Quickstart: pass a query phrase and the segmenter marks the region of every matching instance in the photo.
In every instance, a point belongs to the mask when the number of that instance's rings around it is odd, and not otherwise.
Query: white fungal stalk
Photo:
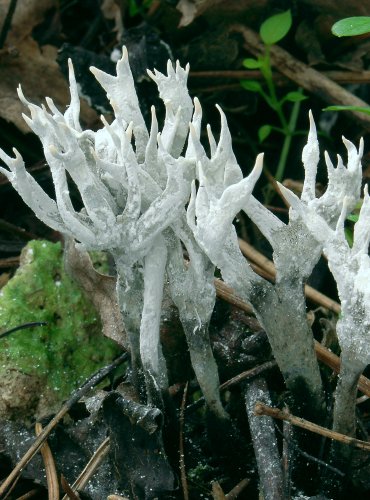
[[[0,156],[11,170],[1,169],[36,215],[50,227],[74,238],[85,248],[105,250],[112,254],[117,268],[117,294],[130,346],[133,384],[141,390],[145,380],[147,403],[162,406],[162,395],[168,384],[166,367],[159,340],[159,326],[166,268],[171,280],[172,297],[179,308],[195,371],[209,407],[216,416],[225,419],[227,415],[220,402],[218,374],[208,335],[208,325],[215,301],[213,282],[214,267],[198,247],[186,223],[185,206],[190,194],[190,185],[195,173],[195,162],[181,155],[187,138],[190,119],[197,127],[200,109],[198,102],[192,119],[193,105],[187,90],[188,66],[184,70],[177,62],[176,69],[169,61],[166,76],[157,71],[148,72],[157,85],[166,110],[163,129],[160,134],[154,107],[150,131],[146,127],[140,108],[128,60],[127,50],[123,48],[122,58],[117,64],[117,76],[111,76],[95,68],[90,69],[106,92],[115,114],[115,119],[110,126],[102,116],[103,128],[97,131],[82,131],[79,121],[80,106],[72,64],[69,60],[71,103],[64,115],[58,110],[51,99],[47,98],[48,109],[29,103],[19,88],[19,97],[31,112],[31,118],[23,116],[31,129],[40,137],[55,186],[55,200],[49,197],[28,173],[19,154],[13,159],[1,152]],[[79,189],[84,208],[79,212],[75,210],[70,199],[67,172]],[[181,249],[181,240],[186,245],[191,259],[189,267],[185,269]],[[131,146],[133,136],[135,141],[135,149]]]
[[[360,197],[362,142],[358,151],[353,144],[343,138],[348,154],[348,167],[339,156],[336,169],[327,154],[328,188],[321,198],[316,197],[315,188],[319,151],[315,125],[310,114],[310,133],[302,155],[305,177],[301,199],[281,187],[292,207],[287,225],[277,218],[253,196],[252,192],[262,170],[263,156],[259,155],[250,176],[244,178],[235,158],[225,115],[220,108],[221,132],[217,143],[208,125],[209,157],[201,144],[202,109],[197,99],[192,102],[187,91],[188,68],[169,63],[166,76],[157,71],[148,73],[157,85],[166,110],[163,128],[160,133],[154,107],[149,131],[141,112],[125,47],[115,77],[95,68],[90,69],[107,94],[115,114],[113,122],[109,124],[102,118],[103,127],[96,132],[82,129],[79,122],[80,104],[72,64],[69,60],[70,105],[65,113],[61,113],[50,98],[46,99],[47,107],[29,103],[19,87],[19,96],[31,114],[23,118],[41,140],[55,186],[55,199],[49,197],[27,171],[19,152],[13,159],[0,150],[0,159],[9,167],[0,169],[39,218],[54,229],[72,237],[87,249],[105,250],[113,256],[117,270],[117,294],[130,345],[134,385],[146,389],[146,403],[160,406],[168,384],[166,367],[160,344],[159,332],[163,287],[167,276],[173,301],[177,305],[188,343],[192,364],[208,406],[215,416],[223,420],[228,418],[220,400],[218,374],[208,335],[208,327],[215,301],[214,270],[218,266],[225,281],[232,286],[238,295],[252,304],[258,319],[267,332],[274,355],[301,412],[312,418],[320,418],[323,408],[322,383],[314,350],[312,333],[307,323],[303,287],[323,249],[337,283],[343,311],[338,324],[338,336],[342,351],[342,368],[337,390],[334,417],[334,429],[350,434],[354,432],[354,405],[357,379],[370,359],[368,346],[370,319],[370,264],[367,252],[369,242],[370,200],[366,190],[360,217],[355,227],[354,245],[350,249],[345,240],[343,226],[345,217]],[[240,210],[244,210],[271,244],[276,271],[276,283],[272,284],[256,274],[240,252],[233,220]],[[80,192],[83,208],[79,211],[74,208],[69,191],[69,176]],[[184,264],[181,245],[186,247],[191,262]]]
[[[251,303],[261,324],[267,332],[275,357],[284,376],[287,385],[294,394],[303,411],[310,410],[312,418],[318,419],[322,416],[324,403],[321,379],[315,354],[312,333],[307,323],[305,300],[303,290],[304,282],[309,276],[321,253],[322,245],[313,238],[298,215],[292,211],[288,224],[284,224],[250,194],[262,170],[262,155],[258,157],[254,168],[249,177],[243,179],[232,151],[230,134],[227,127],[225,115],[221,112],[221,135],[217,148],[209,128],[211,158],[207,157],[194,127],[190,130],[191,152],[196,159],[199,182],[198,193],[193,183],[191,199],[188,210],[188,221],[199,244],[215,265],[220,268],[224,280],[235,289],[240,296]],[[328,157],[329,185],[323,198],[317,199],[315,193],[315,183],[319,152],[315,125],[310,113],[310,134],[302,156],[306,174],[302,197],[305,206],[315,206],[331,225],[336,222],[340,214],[341,201],[346,195],[354,202],[360,189],[361,175],[360,159],[362,152],[357,153],[353,145],[345,141],[349,157],[349,168],[345,168],[339,158],[337,170],[332,166]],[[262,232],[273,248],[273,255],[277,273],[274,286],[255,274],[241,255],[232,221],[240,210],[244,210]]]
[[[292,302],[291,289],[284,290],[286,294],[282,296],[280,290],[256,274],[240,252],[236,232],[232,222],[238,212],[243,209],[250,211],[250,207],[255,208],[255,221],[275,244],[275,236],[281,233],[284,224],[275,217],[252,197],[251,193],[261,173],[263,156],[259,155],[252,173],[244,179],[232,151],[230,135],[224,115],[221,110],[221,132],[219,142],[216,146],[209,127],[208,132],[210,141],[211,157],[207,157],[194,127],[190,131],[191,154],[196,157],[199,180],[198,193],[193,182],[191,198],[188,209],[188,223],[192,230],[198,243],[211,260],[221,271],[224,280],[245,300],[251,303],[261,324],[267,332],[274,354],[288,386],[296,396],[304,403],[313,405],[315,412],[321,411],[323,402],[321,386],[321,380],[313,347],[313,338],[306,322],[303,288]],[[286,241],[284,252],[292,250]]]
[[[42,221],[54,229],[71,236],[88,249],[108,250],[116,260],[118,296],[130,344],[133,366],[136,376],[142,363],[146,378],[149,400],[154,399],[153,391],[161,392],[167,388],[167,377],[159,339],[159,323],[166,258],[164,239],[161,234],[182,212],[190,191],[188,175],[191,175],[191,165],[184,159],[171,155],[171,149],[185,141],[184,130],[191,116],[192,103],[186,90],[186,80],[188,69],[184,70],[178,65],[175,72],[170,64],[168,77],[156,72],[155,78],[161,81],[161,95],[164,99],[168,113],[177,113],[176,124],[167,125],[160,136],[156,119],[153,111],[151,132],[147,131],[140,109],[128,60],[126,49],[117,65],[117,76],[111,76],[93,68],[93,72],[106,91],[116,115],[115,120],[109,126],[103,118],[104,127],[96,133],[90,130],[82,131],[79,121],[79,101],[72,63],[69,61],[71,99],[70,105],[64,115],[57,109],[51,99],[47,99],[48,109],[28,102],[19,88],[20,99],[29,109],[31,117],[23,117],[42,142],[46,159],[50,167],[55,187],[55,201],[48,196],[25,169],[23,160],[16,150],[14,160],[1,151],[0,156],[10,170],[1,168],[1,172],[7,176],[24,200]],[[79,190],[84,208],[79,213],[74,209],[69,193],[67,171]],[[133,134],[135,138],[135,151],[130,143]],[[150,176],[155,171],[157,178]]]
[[[329,226],[320,214],[314,208],[307,211],[298,198],[286,189],[282,187],[284,195],[293,208],[301,217],[314,237],[322,244],[331,271],[336,281],[341,304],[341,314],[337,323],[337,335],[341,350],[341,368],[335,396],[335,403],[333,421],[334,430],[351,436],[355,436],[356,424],[355,412],[358,380],[366,365],[370,363],[370,265],[370,259],[368,252],[370,237],[370,200],[367,185],[364,190],[364,198],[358,221],[355,223],[353,246],[350,247],[345,237],[344,224],[347,215],[354,200],[346,196],[343,202],[342,212],[337,224],[334,229]]]

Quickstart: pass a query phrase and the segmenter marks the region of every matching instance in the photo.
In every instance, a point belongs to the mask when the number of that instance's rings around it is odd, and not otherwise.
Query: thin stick
[[[59,487],[57,473],[53,456],[50,448],[47,442],[44,442],[40,449],[40,452],[44,463],[47,481],[48,497],[49,500],[59,500]],[[35,431],[37,436],[39,436],[43,429],[41,423],[36,422],[35,427]]]
[[[99,383],[115,368],[127,360],[129,354],[125,352],[116,358],[111,364],[104,367],[99,370],[91,377],[79,388],[74,392],[69,400],[65,402],[59,411],[47,425],[33,443],[4,481],[0,487],[0,497],[4,495],[14,481],[28,464],[33,457],[39,450],[47,438],[51,431],[55,428],[58,423],[76,402],[77,402],[90,390]]]
[[[186,402],[188,389],[188,381],[186,383],[183,394],[181,406],[180,410],[179,423],[180,428],[179,431],[179,462],[181,481],[183,493],[184,500],[189,500],[189,496],[185,465],[184,444],[184,438],[183,434],[184,430],[184,419]]]
[[[362,441],[328,429],[304,419],[293,415],[286,411],[281,410],[277,408],[273,408],[261,402],[257,402],[255,406],[255,414],[258,416],[268,416],[282,420],[285,420],[294,425],[309,431],[354,447],[356,447],[366,451],[370,451],[370,442]]]
[[[248,304],[239,298],[235,293],[232,288],[228,286],[225,282],[217,278],[216,278],[214,282],[216,290],[217,296],[218,297],[246,312],[248,314],[253,314],[253,310],[252,306]]]
[[[223,491],[221,486],[218,481],[213,481],[212,484],[212,496],[213,500],[226,500],[226,497]]]
[[[219,390],[224,391],[231,387],[240,383],[246,380],[252,379],[260,375],[264,372],[278,366],[275,360],[273,360],[264,363],[253,368],[249,370],[243,372],[228,380],[221,384]],[[205,401],[203,395],[195,402],[191,404],[186,408],[186,413],[194,411],[202,405]]]
[[[0,36],[0,49],[3,48],[8,33],[11,26],[11,22],[16,8],[17,2],[17,0],[11,0],[9,6],[8,11],[5,18],[1,31]]]
[[[61,484],[64,491],[67,495],[69,499],[70,500],[80,500],[80,496],[73,491],[73,490],[66,479],[62,474],[61,476]]]
[[[110,439],[108,436],[100,445],[84,468],[81,472],[76,480],[71,487],[73,491],[77,490],[79,491],[83,489],[86,485],[108,453],[110,446]],[[68,500],[68,494],[64,495],[62,500]]]
[[[283,434],[275,422],[275,428],[278,433],[283,436],[283,442],[288,444],[298,453],[303,456],[308,460],[316,463],[321,466],[325,467],[329,470],[340,476],[344,477],[345,475],[343,472],[327,463],[322,460],[315,457],[309,454],[298,447],[294,442],[293,438],[288,438]],[[290,492],[285,492],[286,498],[290,498]],[[285,420],[282,422],[287,425],[291,424]]]
[[[39,239],[39,236],[31,232],[27,231],[22,228],[21,228],[14,224],[10,223],[4,219],[0,219],[0,229],[5,231],[11,234],[16,234],[26,241],[35,239]]]
[[[35,496],[40,494],[40,489],[35,488],[22,495],[15,500],[27,500],[31,498],[35,497]]]
[[[209,71],[190,71],[189,76],[190,79],[212,79],[216,78],[229,79],[234,79],[238,80],[243,79],[264,80],[260,71],[254,70],[211,70]],[[320,71],[320,73],[337,83],[345,84],[354,83],[368,83],[370,80],[370,71]],[[278,85],[285,85],[289,83],[291,79],[274,71],[272,76],[274,81]]]
[[[315,349],[317,358],[332,369],[336,373],[340,373],[340,367],[341,363],[340,358],[319,343],[315,339]],[[370,397],[370,380],[361,374],[358,384],[358,389],[364,394]]]
[[[275,428],[281,433],[283,437],[282,450],[282,459],[283,481],[283,492],[284,498],[291,499],[291,481],[293,458],[293,451],[291,446],[291,441],[293,433],[293,427],[288,421],[283,421],[283,431],[281,432],[275,422]]]
[[[243,490],[247,487],[250,482],[250,478],[244,478],[228,493],[224,497],[228,500],[235,500]]]
[[[246,380],[256,377],[260,375],[266,371],[277,367],[277,364],[275,360],[271,360],[273,361],[268,361],[249,370],[243,372],[226,381],[220,385],[220,391],[223,391]]]
[[[14,256],[16,257],[8,257],[0,259],[0,268],[4,268],[15,267],[19,266],[20,261],[20,257],[18,256]]]
[[[17,331],[20,330],[36,327],[41,326],[46,326],[48,322],[29,322],[31,323],[26,323],[15,327],[0,334],[0,339],[4,338]]]

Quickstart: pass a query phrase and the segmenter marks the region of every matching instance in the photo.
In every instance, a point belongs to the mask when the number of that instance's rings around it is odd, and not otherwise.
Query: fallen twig
[[[62,474],[61,477],[61,484],[64,491],[67,495],[69,500],[80,500],[80,496],[73,491],[73,490],[66,479]]]
[[[366,451],[370,451],[370,442],[359,440],[331,430],[299,417],[293,415],[286,411],[271,407],[261,402],[257,402],[254,411],[256,416],[268,416],[282,420],[285,420],[296,426],[331,439],[353,447],[359,448]]]
[[[31,498],[33,498],[37,495],[40,495],[40,489],[35,488],[22,495],[15,500],[27,500]]]
[[[8,10],[1,28],[0,37],[0,49],[3,48],[5,42],[12,23],[12,19],[17,5],[17,0],[11,0],[9,5]]]
[[[0,268],[6,268],[15,267],[19,266],[20,258],[19,256],[14,256],[16,257],[8,257],[0,259]]]
[[[220,390],[222,391],[249,379],[251,379],[260,375],[264,372],[273,368],[277,367],[276,361],[272,360],[273,361],[268,361],[249,370],[243,372],[226,381],[220,385]]]
[[[207,71],[190,71],[189,76],[190,79],[213,79],[217,78],[228,79],[235,79],[237,80],[244,79],[263,80],[263,76],[261,72],[257,70],[211,70]],[[339,71],[331,70],[329,71],[320,71],[320,73],[334,82],[343,84],[360,83],[364,83],[368,84],[370,80],[370,71]],[[275,71],[272,76],[276,85],[285,85],[290,83],[291,79],[282,75]]]
[[[79,491],[83,489],[87,483],[108,453],[109,451],[110,439],[108,436],[100,445],[84,468],[81,472],[76,480],[70,488],[74,491],[79,490]],[[62,500],[68,500],[69,497],[67,493]]]
[[[241,372],[241,373],[226,381],[220,385],[220,391],[224,391],[235,385],[239,384],[244,381],[252,379],[260,375],[264,372],[273,368],[277,368],[277,364],[275,360],[273,360],[264,363],[253,368],[249,370]],[[203,396],[198,399],[198,400],[187,407],[186,409],[186,413],[194,411],[202,405],[203,405],[205,401]]]
[[[291,480],[293,460],[294,458],[293,451],[293,447],[291,446],[293,435],[293,427],[288,421],[283,421],[283,431],[281,431],[275,423],[277,431],[281,434],[283,438],[282,449],[282,460],[283,482],[283,497],[289,499],[291,498]]]
[[[34,233],[27,231],[22,228],[3,219],[0,219],[0,229],[11,234],[15,234],[24,240],[27,241],[35,239],[39,239],[39,236],[38,236]]]
[[[253,310],[252,306],[248,304],[239,298],[235,293],[232,288],[228,286],[225,282],[217,278],[216,278],[214,283],[215,283],[216,292],[218,297],[246,312],[248,314],[253,314]]]
[[[49,500],[59,500],[59,486],[57,474],[54,459],[50,448],[47,442],[44,442],[40,449],[40,452],[44,463],[47,481],[48,497]],[[41,423],[37,422],[35,425],[35,431],[37,436],[39,436],[43,430]]]
[[[290,445],[298,453],[303,456],[308,460],[316,463],[319,465],[324,467],[338,475],[344,477],[345,475],[343,472],[327,463],[322,460],[315,457],[304,451],[297,446],[292,438],[289,439],[286,435],[282,433],[277,425],[275,424],[276,431],[282,435],[284,445]],[[285,490],[285,498],[290,498],[290,492]],[[283,424],[292,425],[284,419]]]
[[[224,497],[228,500],[232,500],[236,499],[243,490],[247,487],[250,482],[250,478],[244,478],[228,493]]]

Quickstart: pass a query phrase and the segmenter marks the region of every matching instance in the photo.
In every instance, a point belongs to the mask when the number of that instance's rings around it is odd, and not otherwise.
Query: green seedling
[[[352,17],[342,19],[335,23],[332,27],[332,32],[336,37],[355,36],[370,33],[370,17],[362,16]]]
[[[284,38],[290,30],[292,23],[291,10],[273,16],[264,21],[260,28],[260,36],[264,44],[265,49],[264,54],[256,58],[248,58],[243,61],[244,68],[260,70],[264,79],[265,85],[255,80],[241,80],[241,86],[246,90],[260,94],[269,107],[273,109],[276,113],[280,122],[280,128],[270,124],[265,124],[260,127],[258,131],[258,136],[260,143],[266,140],[273,131],[279,132],[284,135],[284,141],[277,168],[274,176],[277,181],[282,181],[293,136],[302,133],[301,131],[296,131],[296,126],[300,108],[300,103],[307,98],[300,89],[286,93],[283,97],[279,97],[274,83],[271,64],[270,50],[271,46]],[[270,186],[265,196],[265,202],[268,203],[272,196],[272,191]],[[288,111],[286,107],[286,103],[292,103],[293,105]]]
[[[341,37],[356,36],[370,33],[370,17],[362,16],[357,17],[353,17],[345,18],[335,23],[331,30],[334,36]],[[329,106],[323,109],[323,111],[355,111],[370,115],[370,107],[349,106],[339,105],[332,105],[334,106]]]

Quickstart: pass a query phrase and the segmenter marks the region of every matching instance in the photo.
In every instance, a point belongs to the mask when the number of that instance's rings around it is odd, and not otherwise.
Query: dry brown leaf
[[[116,342],[126,350],[128,350],[128,344],[119,307],[117,302],[116,293],[116,281],[114,277],[101,274],[95,270],[87,252],[77,249],[74,241],[70,238],[66,238],[64,251],[65,259],[65,268],[68,274],[79,284],[98,312],[101,319],[103,330],[103,334]]]
[[[64,110],[69,101],[68,84],[62,75],[56,62],[57,48],[50,45],[39,47],[31,35],[33,28],[43,20],[46,11],[57,5],[56,0],[27,0],[18,2],[4,48],[0,57],[0,116],[7,121],[12,122],[23,132],[29,132],[29,128],[25,123],[21,115],[25,108],[18,99],[16,89],[20,83],[27,99],[38,104],[47,96],[51,97],[60,110]],[[81,110],[81,118],[85,124],[90,125],[96,121],[97,117],[96,113],[88,107],[86,103],[82,103]],[[0,19],[4,19],[9,7],[9,0],[0,0]]]

